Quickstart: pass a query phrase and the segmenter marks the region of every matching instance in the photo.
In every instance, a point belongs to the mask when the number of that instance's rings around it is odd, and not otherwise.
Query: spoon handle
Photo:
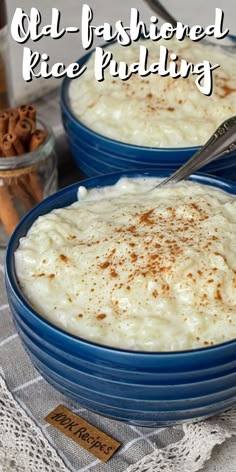
[[[158,0],[145,0],[146,4],[148,4],[150,8],[154,11],[156,15],[160,16],[163,20],[169,23],[173,26],[175,27],[177,26],[177,22],[173,16],[166,10]]]
[[[196,153],[182,166],[169,177],[161,182],[158,186],[159,187],[163,186],[171,182],[177,182],[184,179],[207,164],[222,157],[230,154],[236,150],[236,116],[233,116],[222,123],[216,130],[204,146]]]

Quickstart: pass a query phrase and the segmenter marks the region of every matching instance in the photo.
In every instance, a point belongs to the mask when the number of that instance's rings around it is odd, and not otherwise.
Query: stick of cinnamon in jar
[[[29,147],[29,151],[32,152],[36,150],[44,141],[47,135],[46,131],[42,129],[37,129],[32,135],[30,140]]]
[[[29,142],[30,141],[31,133],[31,126],[28,120],[26,119],[20,119],[17,123],[15,127],[14,132],[18,137],[21,141],[21,142],[25,144]]]
[[[21,105],[18,109],[18,113],[21,120],[22,119],[28,118],[34,121],[35,123],[36,119],[36,109],[33,105],[27,104],[23,104],[25,105]]]
[[[28,190],[28,187],[26,177],[28,176],[21,176],[11,182],[11,186],[14,193],[18,198],[21,202],[26,211],[28,211],[33,208],[33,207],[36,203],[32,195]]]
[[[14,109],[10,109],[6,110],[0,114],[0,157],[16,157],[36,150],[42,144],[48,134],[43,130],[36,130],[36,109],[31,105],[22,105],[18,110]],[[26,173],[17,177],[12,177],[2,180],[3,184],[0,188],[0,219],[9,235],[11,234],[20,219],[13,202],[12,193],[17,197],[27,211],[33,207],[34,205],[42,200],[44,196],[37,170]]]
[[[33,190],[35,198],[36,198],[36,202],[39,203],[43,198],[44,197],[42,187],[39,180],[39,175],[35,172],[31,172],[29,176],[30,181],[30,185]],[[47,135],[47,134],[45,130],[38,129],[32,134],[31,139],[29,145],[29,151],[32,152],[39,148],[39,147],[44,141]]]
[[[13,178],[10,185],[15,194],[19,199],[22,203],[27,212],[29,210],[35,205],[35,200],[29,191],[29,181],[26,175],[22,175],[17,178]],[[2,142],[3,150],[5,157],[11,157],[23,155],[25,154],[25,149],[19,138],[13,133],[9,133],[4,135]]]
[[[9,116],[7,112],[5,111],[4,111],[0,113],[0,138],[6,133],[8,132],[8,128]]]
[[[29,134],[30,126],[31,125],[27,122],[27,118],[19,121],[15,129],[15,133],[11,134],[5,135],[5,141],[8,144],[4,144],[3,151],[6,157],[10,157],[10,153],[13,156],[24,154],[26,152],[24,146],[27,145],[26,140],[24,144],[24,141]],[[21,185],[21,193],[25,190],[24,198],[21,198],[22,203],[24,199],[24,206],[28,208],[31,203],[31,207],[35,204],[41,202],[44,196],[42,187],[40,182],[38,173],[36,171],[32,171],[31,173],[25,176],[21,176],[19,182],[20,187]],[[29,144],[29,151],[32,152],[36,150],[44,141],[47,135],[46,130],[36,130],[31,136]],[[29,202],[26,206],[25,203],[27,201],[27,194]],[[19,194],[19,189],[15,188],[15,189]]]
[[[28,175],[22,175],[17,178],[13,178],[11,182],[11,186],[15,194],[19,199],[22,203],[27,212],[29,210],[37,203],[35,196],[30,193],[34,191],[32,190],[30,191],[30,184]],[[3,150],[5,154],[5,158],[6,157],[25,155],[25,150],[24,146],[16,134],[12,133],[9,133],[3,136]]]
[[[34,120],[28,117],[26,118],[24,118],[24,122],[30,123],[29,124],[31,128],[31,134],[35,132],[36,128],[36,124]]]
[[[36,108],[32,105],[27,105],[28,116],[27,117],[35,122],[36,122]]]
[[[18,108],[18,114],[22,122],[21,125],[21,126],[25,127],[24,126],[27,121],[30,125],[31,127],[31,133],[33,133],[35,131],[36,127],[36,110],[34,106],[29,104],[25,104]],[[23,133],[23,131],[21,128],[21,132],[19,128],[19,133]],[[23,138],[24,140],[24,136],[23,134]]]
[[[20,220],[20,218],[15,208],[13,203],[12,198],[7,187],[3,184],[0,188],[0,219],[6,231],[10,236],[11,234]]]
[[[8,186],[2,178],[2,184],[0,187],[0,219],[6,231],[9,235],[13,232],[20,219],[13,202]],[[1,147],[3,153],[5,157],[11,157],[17,154],[14,149],[11,142],[8,142],[6,138],[2,140]]]
[[[15,133],[8,133],[3,136],[2,141],[3,145],[5,143],[10,143],[12,147],[12,152],[13,154],[6,155],[6,157],[16,156],[17,155],[21,155],[25,154],[25,148],[21,141]]]
[[[21,105],[18,109],[18,112],[20,119],[21,120],[27,117],[28,115],[28,105],[26,104]]]
[[[8,135],[4,135],[4,136],[2,140],[2,144],[1,146],[5,157],[13,157],[17,156],[17,153],[11,141],[8,141],[6,137]]]
[[[15,128],[17,123],[19,119],[19,115],[17,110],[15,109],[13,109],[9,111],[9,118],[8,129],[8,133],[14,133]]]

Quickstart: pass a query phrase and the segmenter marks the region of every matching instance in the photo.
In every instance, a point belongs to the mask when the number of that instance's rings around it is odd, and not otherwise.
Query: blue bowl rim
[[[68,332],[62,328],[58,327],[39,314],[31,305],[20,289],[15,272],[14,255],[13,247],[18,237],[18,233],[30,217],[41,208],[45,206],[50,202],[56,201],[57,197],[77,189],[81,185],[91,188],[100,187],[96,183],[105,178],[118,179],[124,176],[138,177],[147,176],[158,176],[165,177],[170,173],[166,170],[150,169],[143,171],[138,170],[124,171],[107,174],[89,178],[68,186],[56,192],[52,195],[46,198],[27,213],[18,224],[10,238],[6,249],[5,262],[5,278],[19,304],[31,314],[42,325],[46,326],[55,333],[59,333],[69,340],[73,340],[88,346],[94,347],[104,351],[110,351],[125,355],[127,354],[135,356],[140,356],[177,357],[205,352],[221,350],[222,348],[236,344],[236,338],[211,346],[201,347],[196,349],[192,349],[175,351],[150,351],[132,350],[119,348],[96,343]],[[236,194],[236,182],[223,178],[219,178],[213,175],[201,173],[192,174],[188,180],[197,182],[220,189],[232,195]],[[234,188],[234,192],[232,194],[232,188]],[[28,226],[27,231],[29,230],[30,226]]]

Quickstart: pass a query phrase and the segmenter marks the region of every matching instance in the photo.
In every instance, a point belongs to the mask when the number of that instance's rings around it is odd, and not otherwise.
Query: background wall
[[[148,8],[143,0],[88,0],[84,2],[80,0],[57,0],[57,2],[50,0],[26,0],[22,1],[14,0],[7,0],[8,15],[9,25],[17,7],[22,7],[28,15],[32,6],[38,8],[42,15],[42,25],[49,24],[51,20],[51,9],[56,6],[62,12],[61,21],[61,26],[80,26],[81,12],[83,3],[87,3],[94,11],[94,16],[93,25],[99,25],[105,22],[113,23],[118,20],[123,20],[125,24],[129,24],[130,8],[135,7],[140,11],[141,19],[148,24],[152,11]],[[232,31],[236,33],[236,0],[163,0],[163,4],[181,21],[187,24],[195,24],[199,23],[203,25],[214,23],[214,11],[216,7],[222,8],[225,13],[225,27],[229,27]],[[59,79],[35,79],[30,83],[26,83],[22,78],[22,63],[23,45],[18,44],[10,38],[10,59],[12,88],[15,101],[29,100],[33,97],[39,96],[45,93],[51,88],[59,85]],[[26,45],[35,51],[45,52],[51,57],[51,64],[58,62],[62,62],[67,65],[73,62],[83,54],[83,50],[80,39],[80,34],[69,34],[58,40],[54,40],[50,38],[43,38],[39,41],[35,43],[28,41]]]

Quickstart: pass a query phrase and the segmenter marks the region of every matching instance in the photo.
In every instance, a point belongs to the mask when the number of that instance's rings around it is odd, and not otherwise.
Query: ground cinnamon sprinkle
[[[99,320],[102,320],[106,318],[107,315],[105,314],[100,314],[95,317]]]
[[[222,298],[220,290],[217,290],[216,293],[216,297],[214,297],[218,300],[222,301]]]
[[[144,223],[148,225],[152,225],[155,221],[155,220],[150,218],[153,214],[155,210],[156,209],[152,209],[147,212],[141,214],[139,220],[140,223]]]
[[[213,235],[209,235],[209,241],[206,241],[206,237],[205,232],[201,237],[201,230],[199,233],[199,225],[206,220],[207,214],[204,208],[193,202],[183,207],[183,211],[179,214],[175,207],[170,206],[166,208],[168,215],[166,218],[153,208],[147,211],[136,211],[133,219],[134,223],[130,225],[130,219],[127,226],[116,227],[115,232],[120,235],[120,242],[125,241],[131,248],[137,245],[137,252],[127,252],[132,265],[128,271],[125,286],[128,291],[132,291],[132,285],[129,284],[140,276],[144,278],[155,276],[156,273],[162,282],[160,286],[162,293],[168,293],[170,289],[170,280],[175,266],[179,258],[185,257],[185,253],[186,247],[196,246],[196,238],[195,234],[198,234],[199,242],[207,251],[212,241],[219,240]],[[126,263],[124,259],[120,259],[114,247],[107,255],[107,261],[98,264],[98,267],[102,269],[110,268],[110,278],[120,278],[116,268],[121,266]],[[192,272],[188,272],[185,277],[195,283],[197,282]],[[151,294],[156,299],[159,295],[159,291],[155,288]],[[202,296],[205,306],[208,302],[208,296],[204,292]],[[172,231],[172,219],[175,227],[175,238],[173,238]],[[196,273],[200,276],[204,275],[202,270],[198,269]],[[190,209],[195,212],[195,218],[191,217]],[[129,237],[134,237],[138,240],[135,244]],[[213,283],[213,279],[208,277],[207,283]],[[220,293],[217,292],[217,300],[221,301]],[[122,289],[124,284],[120,283],[117,288]],[[146,238],[150,241],[145,245]],[[186,213],[186,218],[181,217]],[[157,231],[157,226],[160,231]]]
[[[99,264],[99,267],[102,269],[106,269],[108,266],[109,268],[110,262],[107,261],[101,264]]]
[[[130,256],[132,262],[133,262],[137,261],[138,257],[137,254],[133,253],[131,253]]]
[[[68,257],[63,254],[59,254],[61,255],[59,256],[61,261],[65,262],[66,264],[69,260]]]

